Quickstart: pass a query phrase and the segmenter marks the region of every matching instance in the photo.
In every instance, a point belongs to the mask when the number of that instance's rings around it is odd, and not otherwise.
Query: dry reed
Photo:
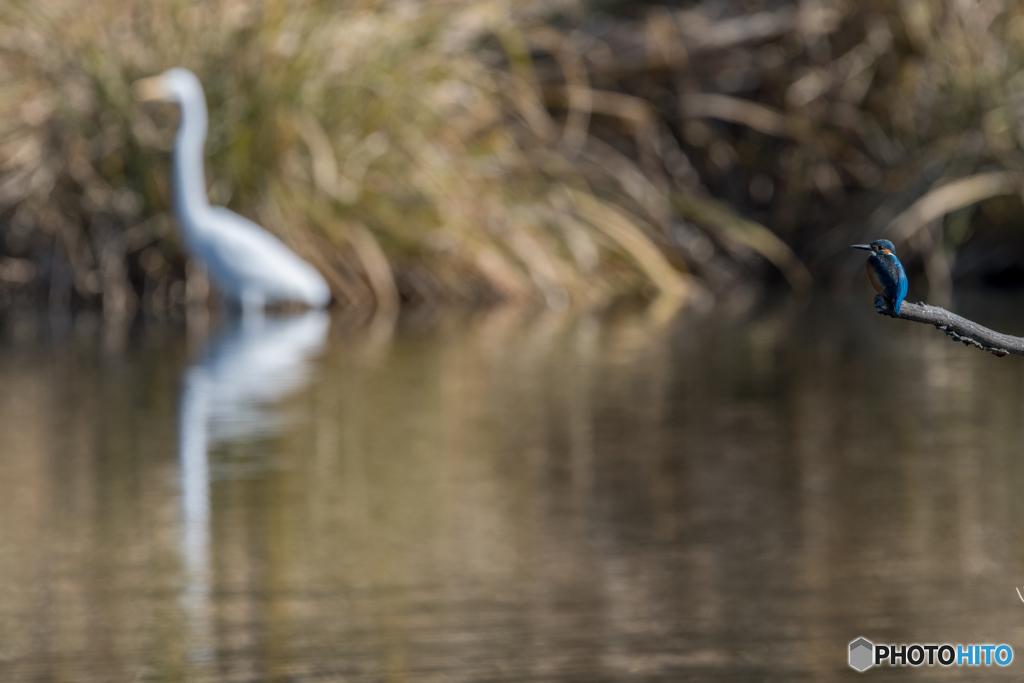
[[[993,195],[1019,192],[1021,29],[1024,10],[1004,1],[907,0],[897,6],[814,0],[780,8],[759,3],[685,10],[647,9],[640,19],[611,19],[570,0],[557,4],[433,0],[426,2],[151,1],[8,0],[0,9],[0,306],[25,299],[58,307],[97,305],[116,318],[140,308],[162,315],[204,295],[201,277],[187,277],[169,207],[168,165],[175,115],[169,107],[140,106],[131,98],[131,82],[177,64],[193,69],[204,82],[212,117],[207,148],[211,198],[259,221],[325,272],[342,306],[392,310],[402,302],[536,298],[555,308],[641,292],[680,302],[701,286],[722,292],[778,271],[798,290],[812,281],[799,255],[812,262],[861,229],[820,218],[846,214],[866,196],[887,198],[866,225],[881,234],[898,215],[897,234],[925,257],[930,278],[949,277],[951,252],[970,231],[944,227],[945,212]],[[965,187],[948,181],[991,169],[965,195],[925,197]],[[944,210],[919,220],[921,207]]]

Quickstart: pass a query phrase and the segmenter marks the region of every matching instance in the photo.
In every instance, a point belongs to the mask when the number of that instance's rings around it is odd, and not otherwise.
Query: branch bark
[[[1010,354],[1024,355],[1024,338],[1004,334],[991,330],[942,308],[928,305],[921,302],[915,304],[907,302],[902,303],[900,315],[896,315],[889,300],[880,294],[875,296],[874,303],[877,313],[891,317],[921,323],[934,325],[937,329],[944,331],[952,339],[988,352],[1000,357]]]

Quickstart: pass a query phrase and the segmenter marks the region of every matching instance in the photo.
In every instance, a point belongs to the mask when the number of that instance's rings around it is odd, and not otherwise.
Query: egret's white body
[[[173,154],[173,191],[175,211],[187,249],[206,266],[212,279],[225,296],[241,305],[243,311],[261,310],[268,304],[279,302],[298,302],[317,308],[327,306],[331,296],[328,285],[318,271],[288,248],[282,241],[251,221],[223,207],[209,205],[204,172],[203,151],[208,125],[205,99],[201,84],[193,73],[183,68],[173,68],[156,77],[142,80],[135,86],[140,99],[156,99],[178,103],[182,112]]]

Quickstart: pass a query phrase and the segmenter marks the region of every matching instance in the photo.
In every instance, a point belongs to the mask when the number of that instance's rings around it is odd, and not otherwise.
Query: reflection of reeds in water
[[[0,356],[0,565],[0,597],[0,676],[6,680],[81,680],[84,664],[101,680],[159,677],[178,681],[339,676],[359,681],[444,675],[455,680],[628,677],[727,680],[769,676],[839,680],[844,645],[858,634],[898,643],[935,628],[937,640],[975,642],[995,628],[1010,642],[1019,623],[1011,574],[1019,568],[1018,511],[1021,375],[980,354],[965,354],[943,339],[835,307],[767,312],[755,320],[686,317],[667,323],[624,312],[607,318],[502,310],[471,319],[402,317],[394,331],[334,336],[306,389],[284,398],[280,410],[302,409],[310,419],[248,445],[229,439],[211,450],[213,461],[275,456],[277,467],[211,482],[209,540],[210,661],[187,662],[189,624],[177,600],[182,587],[174,431],[181,347],[156,340],[114,359],[82,344],[76,354],[24,349]],[[876,400],[874,373],[883,371],[898,401]]]

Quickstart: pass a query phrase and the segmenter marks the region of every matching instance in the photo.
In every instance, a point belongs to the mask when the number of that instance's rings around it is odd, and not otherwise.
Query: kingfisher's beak
[[[857,244],[855,245],[851,245],[851,248],[855,248],[864,250],[868,250],[873,251],[873,248],[869,245],[861,244]]]
[[[167,101],[170,97],[170,93],[165,84],[162,75],[137,80],[133,85],[133,91],[137,100],[144,101]]]

